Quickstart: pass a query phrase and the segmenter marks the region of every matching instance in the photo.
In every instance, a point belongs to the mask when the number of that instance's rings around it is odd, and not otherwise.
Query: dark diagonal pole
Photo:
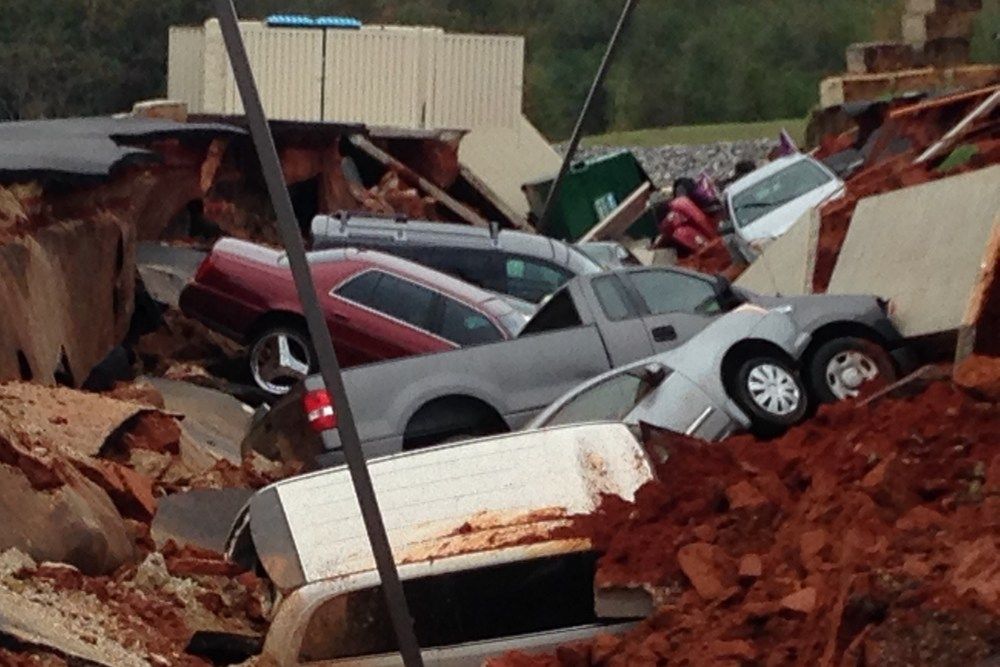
[[[597,92],[602,86],[622,35],[639,0],[626,0],[625,4],[618,22],[609,42],[605,53],[584,103],[572,134],[561,168],[548,193],[543,210],[538,222],[538,230],[544,234],[548,225],[548,220],[562,187],[565,177],[569,170],[579,145],[584,125],[589,114],[592,104]]]
[[[401,582],[399,577],[370,475],[362,451],[359,437],[330,335],[324,320],[291,200],[285,185],[279,158],[249,63],[244,43],[238,27],[238,18],[232,0],[215,0],[216,11],[263,173],[276,215],[280,236],[285,247],[298,294],[307,322],[310,337],[316,351],[322,378],[333,399],[338,415],[341,442],[372,549],[401,655],[407,667],[422,667],[423,663]]]

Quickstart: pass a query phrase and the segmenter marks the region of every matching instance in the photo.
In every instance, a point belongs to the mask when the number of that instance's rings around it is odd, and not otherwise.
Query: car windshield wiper
[[[799,197],[798,195],[779,200],[768,202],[752,202],[735,207],[737,211],[752,208],[763,208],[778,207],[788,203]]]

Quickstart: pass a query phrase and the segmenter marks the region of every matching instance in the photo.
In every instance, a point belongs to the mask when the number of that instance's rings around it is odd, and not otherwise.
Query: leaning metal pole
[[[572,134],[561,168],[548,193],[542,213],[538,221],[537,227],[539,232],[545,233],[548,225],[548,219],[552,212],[552,208],[558,197],[566,175],[569,170],[579,145],[584,125],[597,92],[602,86],[623,32],[639,0],[626,0],[625,4],[617,25],[611,37],[603,58],[584,103]]]
[[[238,17],[232,0],[214,0],[226,46],[260,163],[277,219],[279,233],[284,244],[300,301],[306,317],[310,337],[316,351],[321,374],[327,389],[331,392],[338,415],[340,437],[371,546],[402,658],[406,667],[422,667],[423,662],[405,597],[372,482],[362,451],[359,437],[329,331],[324,320],[290,197],[286,188],[278,154],[252,73],[243,40],[238,27]]]

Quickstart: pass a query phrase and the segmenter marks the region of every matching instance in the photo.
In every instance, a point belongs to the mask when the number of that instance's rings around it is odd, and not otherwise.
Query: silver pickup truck
[[[505,342],[357,367],[343,373],[366,456],[379,456],[469,437],[520,429],[554,400],[584,381],[615,368],[683,345],[713,321],[746,302],[786,312],[808,339],[799,358],[787,360],[800,369],[812,403],[855,397],[866,383],[890,381],[901,368],[906,347],[888,316],[886,304],[871,296],[841,296],[767,297],[733,288],[723,279],[674,268],[637,267],[577,277],[548,299],[518,337]],[[275,406],[250,434],[243,446],[276,458],[312,461],[319,453],[318,436],[308,437],[302,406],[303,393],[323,387],[316,376]],[[785,351],[768,348],[764,342],[749,338],[733,347],[724,363],[736,366],[762,352],[787,358]],[[340,451],[322,452],[321,466],[342,463]]]

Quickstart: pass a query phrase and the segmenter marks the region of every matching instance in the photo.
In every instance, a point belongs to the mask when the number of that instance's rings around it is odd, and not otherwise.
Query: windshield
[[[833,177],[811,160],[804,159],[789,166],[732,197],[732,213],[736,227],[743,228],[784,205],[830,182]]]
[[[551,416],[541,427],[607,421],[622,421],[631,413],[637,404],[644,398],[662,381],[662,376],[657,383],[648,382],[646,368],[639,368],[615,376],[585,390],[580,394],[571,399]]]

